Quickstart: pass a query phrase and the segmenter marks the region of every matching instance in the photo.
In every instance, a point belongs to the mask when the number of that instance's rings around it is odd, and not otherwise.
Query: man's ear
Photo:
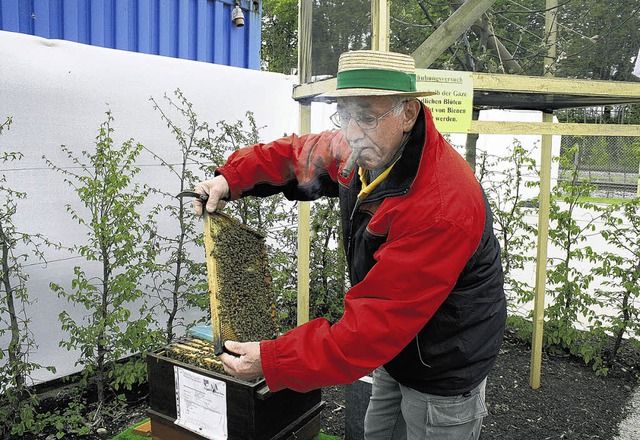
[[[416,99],[412,99],[405,104],[403,114],[403,131],[408,133],[412,129],[416,121],[420,111],[422,105],[420,101]]]

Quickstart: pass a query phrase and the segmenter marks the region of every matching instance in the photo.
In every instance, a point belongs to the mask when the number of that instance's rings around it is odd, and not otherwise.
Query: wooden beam
[[[299,0],[298,23],[298,76],[299,84],[303,84],[309,82],[312,76],[311,68],[312,64],[312,12],[313,4],[312,0]]]
[[[422,68],[427,68],[450,46],[478,19],[487,11],[496,0],[467,0],[415,50],[412,54],[416,62],[416,66]]]
[[[298,275],[297,280],[298,284],[297,295],[297,325],[303,324],[309,321],[310,311],[310,299],[309,301],[310,285],[310,202],[306,201],[298,201],[298,233],[297,237],[298,251]],[[300,134],[306,134],[310,132],[311,104],[300,104]]]
[[[640,137],[640,125],[600,124],[564,123],[540,122],[516,122],[494,121],[477,121],[473,120],[471,124],[470,132],[482,134],[500,134],[523,135],[571,135],[594,136],[617,136]]]
[[[371,0],[372,22],[372,35],[371,46],[372,50],[389,51],[390,16],[390,0]]]
[[[542,353],[543,341],[546,283],[546,275],[551,189],[552,135],[546,134],[542,135],[541,146],[540,178],[539,193],[538,234],[536,268],[536,277],[534,297],[532,347],[530,370],[530,385],[533,390],[538,389],[541,384]],[[545,76],[549,79],[554,76],[556,56],[557,36],[557,0],[546,0],[545,26],[548,44],[547,56],[545,60]],[[543,123],[553,123],[553,112],[543,112]]]
[[[309,286],[310,278],[309,274],[310,250],[310,202],[298,202],[298,257],[297,324],[301,325],[309,321]],[[298,61],[298,76],[299,84],[304,84],[310,81],[312,69],[312,59],[311,55],[312,45],[312,16],[313,0],[300,0],[299,5],[298,36],[299,40]],[[299,106],[299,115],[300,119],[299,134],[306,134],[310,132],[311,118],[311,102],[301,102]]]
[[[529,93],[547,95],[595,97],[610,98],[617,101],[621,99],[636,100],[640,99],[640,83],[634,82],[587,80],[516,75],[479,73],[473,72],[472,77],[475,92]],[[294,88],[293,95],[294,100],[302,100],[311,99],[322,93],[335,90],[337,83],[335,77],[307,84],[301,83],[301,85]]]
[[[551,136],[543,136],[541,144],[540,178],[538,228],[536,267],[536,279],[534,291],[533,327],[530,375],[530,385],[532,389],[540,388],[542,353],[542,340],[544,324],[544,308],[546,281],[547,247],[550,206],[551,169],[552,157],[552,145]],[[553,113],[543,113],[543,121],[547,122],[552,120]]]
[[[640,98],[640,83],[636,82],[608,81],[560,78],[535,76],[478,73],[473,72],[472,77],[475,91],[542,94],[557,95],[572,95],[620,98]]]
[[[337,79],[334,78],[317,81],[312,83],[302,83],[294,87],[292,95],[293,99],[297,101],[301,101],[310,100],[321,94],[326,92],[335,91],[337,87]]]

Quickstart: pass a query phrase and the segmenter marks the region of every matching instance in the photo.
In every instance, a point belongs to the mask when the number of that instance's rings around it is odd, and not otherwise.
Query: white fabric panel
[[[296,131],[298,127],[298,107],[291,97],[295,77],[158,56],[107,49],[58,40],[50,40],[9,32],[0,32],[0,122],[12,117],[12,127],[0,136],[0,151],[18,151],[24,154],[24,160],[0,166],[10,186],[28,194],[27,200],[21,201],[14,221],[19,230],[30,233],[41,233],[52,241],[70,245],[84,242],[85,234],[64,208],[69,203],[79,209],[76,193],[63,181],[62,175],[49,169],[41,156],[45,155],[59,166],[71,166],[70,162],[59,146],[66,145],[79,156],[82,150],[93,150],[99,127],[106,120],[105,111],[110,110],[114,118],[114,140],[117,145],[130,138],[146,146],[168,162],[180,162],[179,148],[173,136],[148,98],[154,97],[167,112],[169,107],[162,95],[171,95],[179,87],[192,104],[200,120],[212,125],[221,120],[232,123],[244,118],[247,111],[253,112],[264,141]],[[76,371],[75,355],[57,346],[62,337],[57,314],[71,307],[50,290],[49,283],[55,282],[69,287],[75,265],[87,263],[79,256],[49,249],[46,253],[48,265],[37,264],[33,257],[27,261],[28,289],[35,303],[26,311],[32,320],[30,328],[39,347],[30,357],[30,361],[57,367],[57,377]],[[158,188],[178,193],[179,180],[160,165],[145,151],[138,160],[143,169],[139,179]],[[33,375],[36,381],[48,380],[55,376],[43,370]],[[169,110],[172,120],[183,126],[185,121]],[[79,319],[83,311],[75,310],[72,314]],[[9,340],[4,336],[0,343],[5,347]]]

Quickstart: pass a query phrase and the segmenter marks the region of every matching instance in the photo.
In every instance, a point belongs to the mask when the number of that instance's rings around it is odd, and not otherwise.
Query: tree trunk
[[[632,293],[629,288],[624,292],[622,308],[623,316],[623,324],[616,334],[616,337],[609,360],[608,360],[610,365],[613,364],[618,352],[621,345],[624,334],[628,326],[631,317],[628,309],[629,305],[629,301]],[[632,275],[631,285],[637,285],[638,281],[640,278],[640,259],[636,266],[635,270]]]
[[[15,308],[15,300],[10,278],[10,274],[9,257],[10,249],[7,236],[4,230],[2,223],[0,223],[0,239],[2,243],[2,268],[3,274],[2,281],[6,294],[6,303],[10,321],[11,340],[8,348],[9,366],[15,378],[17,390],[21,390],[24,385],[25,378],[24,370],[19,366],[22,359],[22,355],[20,343],[20,333],[19,324]]]

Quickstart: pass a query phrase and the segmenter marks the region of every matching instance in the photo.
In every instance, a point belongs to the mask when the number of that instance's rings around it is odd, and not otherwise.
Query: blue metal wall
[[[255,69],[260,69],[261,13],[261,0],[239,0],[245,19],[245,26],[238,28],[231,22],[231,13],[235,4],[235,0],[0,0],[0,30],[24,33],[51,39],[61,39],[104,47]]]

